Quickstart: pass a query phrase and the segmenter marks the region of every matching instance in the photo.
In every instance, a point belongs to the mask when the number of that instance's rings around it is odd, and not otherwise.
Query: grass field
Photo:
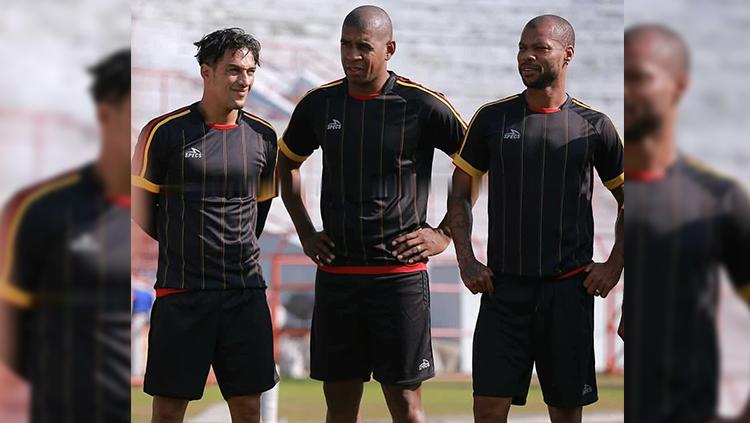
[[[280,386],[279,417],[291,423],[324,422],[325,408],[322,390],[322,383],[316,381],[283,379]],[[437,378],[423,384],[423,402],[428,416],[470,415],[472,404],[471,381]],[[623,377],[599,375],[599,402],[586,408],[587,411],[608,411],[623,410]],[[380,419],[388,417],[388,412],[378,383],[371,382],[366,384],[361,407],[361,416],[366,419]],[[140,388],[132,388],[132,422],[148,422],[150,418],[150,410],[151,398],[143,393]],[[534,382],[529,393],[528,402],[525,407],[513,407],[513,415],[546,412],[546,407],[543,403],[539,386]],[[202,399],[191,403],[188,408],[188,416],[195,416],[209,406],[223,400],[217,386],[212,385],[207,387]]]

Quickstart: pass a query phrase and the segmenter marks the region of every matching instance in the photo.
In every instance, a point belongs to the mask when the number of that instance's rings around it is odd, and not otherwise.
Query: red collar
[[[626,179],[645,182],[651,182],[656,181],[662,179],[666,176],[666,170],[625,170],[624,174]]]

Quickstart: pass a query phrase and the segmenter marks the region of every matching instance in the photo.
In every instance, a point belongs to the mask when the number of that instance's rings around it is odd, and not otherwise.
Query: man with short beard
[[[552,423],[581,422],[582,407],[597,401],[593,338],[593,316],[594,296],[606,297],[618,281],[624,265],[622,234],[623,176],[623,146],[610,118],[565,93],[568,64],[573,59],[575,42],[572,25],[559,16],[543,15],[528,21],[519,41],[518,68],[527,91],[482,106],[471,121],[460,154],[454,158],[453,190],[449,197],[449,218],[462,279],[472,293],[483,293],[474,338],[473,373],[475,422],[505,422],[511,405],[525,405],[534,363]],[[606,263],[593,263],[593,219],[591,203],[594,167],[619,204],[613,249]],[[471,244],[471,208],[476,198],[475,183],[489,171],[489,237],[486,266],[476,260]]]
[[[725,268],[741,297],[750,303],[750,200],[745,190],[735,181],[719,174],[678,151],[675,138],[678,107],[689,83],[689,51],[683,39],[671,29],[657,25],[640,25],[628,29],[625,34],[625,176],[628,181],[629,211],[626,218],[625,240],[629,266],[625,287],[624,310],[619,333],[623,336],[627,326],[626,361],[625,414],[630,421],[642,423],[696,423],[725,421],[750,422],[750,402],[741,415],[731,420],[716,420],[719,373],[716,315],[719,291],[719,269]]]

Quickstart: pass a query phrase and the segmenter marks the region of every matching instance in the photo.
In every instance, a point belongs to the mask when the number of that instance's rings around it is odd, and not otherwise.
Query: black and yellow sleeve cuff
[[[5,281],[0,281],[0,300],[4,300],[20,308],[29,309],[33,304],[33,298],[32,294],[21,289]]]
[[[746,283],[742,286],[738,288],[738,293],[739,295],[745,302],[750,303],[750,282],[749,282],[747,283]]]
[[[160,193],[160,186],[151,182],[144,178],[136,175],[131,175],[131,185],[138,187],[150,192],[155,193]]]
[[[456,154],[453,158],[454,165],[473,177],[479,178],[483,176],[486,171],[479,170],[470,164],[464,159],[460,155]]]
[[[625,179],[624,178],[624,173],[622,173],[616,177],[604,182],[603,181],[604,186],[610,190],[613,190],[617,188],[622,185],[623,185]]]
[[[301,163],[305,161],[309,156],[305,156],[299,155],[293,152],[286,144],[283,139],[284,138],[279,138],[278,142],[278,146],[280,150],[285,156],[291,160]]]

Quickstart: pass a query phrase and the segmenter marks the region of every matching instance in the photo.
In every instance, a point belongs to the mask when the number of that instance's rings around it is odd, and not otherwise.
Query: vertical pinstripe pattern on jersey
[[[380,134],[379,159],[380,160],[379,165],[379,192],[381,199],[387,198],[387,181],[384,180],[383,176],[384,172],[383,167],[383,150],[385,130],[386,101],[384,97],[382,100],[382,114]],[[380,223],[381,243],[387,251],[388,247],[385,246],[384,233],[384,222],[385,204],[382,205],[380,212]],[[382,259],[386,260],[388,259],[387,255],[383,255]]]
[[[417,178],[418,166],[416,166],[417,160],[417,149],[415,149],[412,154],[412,161],[415,165],[414,166],[414,170],[411,175],[411,191],[413,198],[413,205],[416,227],[418,228],[421,224],[417,203],[418,192],[417,189]]]
[[[67,423],[73,423],[73,411],[71,407],[73,403],[71,396],[74,389],[71,371],[73,367],[72,358],[74,354],[72,342],[73,338],[72,310],[73,304],[67,302],[64,306],[63,339],[63,351],[62,382],[61,387],[63,390],[61,397],[64,403],[64,421]],[[71,208],[66,208],[65,213],[63,260],[63,266],[62,273],[64,292],[71,292],[71,272],[70,241],[72,238],[73,228],[71,212]]]
[[[181,214],[180,224],[181,238],[181,288],[184,288],[185,284],[185,269],[186,265],[185,256],[185,201],[185,161],[184,152],[186,148],[186,142],[184,130],[181,131],[182,137],[182,148],[180,151],[180,184]]]
[[[227,285],[226,271],[225,250],[225,228],[226,224],[225,219],[226,208],[227,186],[227,144],[226,131],[221,131],[222,135],[223,172],[223,179],[221,217],[221,241],[220,239],[221,246],[222,268],[223,289],[226,289]]]
[[[506,241],[507,237],[506,228],[506,187],[505,168],[505,164],[503,152],[504,136],[506,124],[506,114],[503,110],[502,119],[502,124],[499,143],[499,151],[501,171],[502,207],[502,235],[501,254],[502,260],[501,267],[501,271],[505,273],[505,266],[506,260],[505,256],[506,250]],[[498,110],[502,110],[500,107]]]
[[[364,126],[365,122],[365,115],[366,101],[360,101],[361,106],[360,133],[359,166],[359,190],[360,212],[359,227],[360,225],[360,240],[362,251],[362,255],[366,266],[368,263],[366,249],[364,239],[364,207],[363,190],[364,192],[363,182],[364,166],[365,166],[363,154],[364,148],[364,136],[365,130]]]
[[[321,148],[323,150],[322,159],[323,163],[322,164],[322,169],[332,169],[331,161],[326,152],[328,148],[328,131],[322,131],[323,137]],[[326,96],[326,105],[323,124],[322,127],[326,127],[329,121],[330,105],[330,98]],[[333,179],[332,181],[331,171],[323,173],[327,180],[321,182],[322,185],[328,187],[328,189],[332,189],[333,185],[332,186]],[[321,200],[325,199],[322,193],[323,190],[321,189]],[[321,204],[321,209],[326,206],[322,203]]]
[[[570,138],[569,137],[569,111],[566,107],[563,111],[564,115],[564,127],[565,139],[563,168],[561,180],[561,199],[559,211],[559,231],[558,236],[559,240],[558,255],[558,264],[562,263],[562,250],[563,228],[563,224],[565,192],[565,186],[568,155]]]
[[[589,157],[590,140],[592,133],[591,127],[586,133],[586,156],[588,159],[587,164],[587,168],[589,175],[589,187],[587,192],[593,197],[593,151],[592,153],[592,157]],[[583,209],[591,212],[591,199],[583,198],[588,202],[583,205],[587,208]],[[589,239],[593,240],[593,233],[588,233],[588,225],[584,226],[586,230],[585,236]]]
[[[674,230],[673,235],[668,270],[667,284],[668,292],[665,297],[666,301],[665,314],[665,335],[662,339],[665,347],[664,350],[663,362],[668,364],[664,366],[665,373],[664,382],[662,389],[664,396],[663,410],[667,412],[671,410],[672,395],[671,389],[673,385],[670,383],[672,378],[671,371],[672,367],[671,365],[673,338],[672,340],[674,321],[673,317],[674,299],[674,293],[677,288],[677,283],[676,276],[679,270],[680,234],[680,230]],[[670,210],[671,222],[679,222],[680,216],[680,206],[679,202],[680,194],[680,180],[682,177],[682,172],[675,172],[675,176],[671,187]]]
[[[166,190],[161,190],[159,194],[164,201],[164,209],[163,214],[165,218],[165,228],[163,236],[163,240],[159,236],[159,247],[161,251],[161,242],[164,241],[164,249],[165,253],[163,255],[165,259],[162,281],[162,287],[166,286],[167,282],[168,270],[170,262],[169,253],[169,241],[170,237],[169,226],[170,221],[169,216],[169,197],[172,191],[171,189],[164,189]],[[172,182],[170,175],[171,172],[165,172],[165,184],[168,188]],[[161,215],[162,211],[160,209],[159,214]],[[159,258],[162,255],[160,250]]]
[[[101,381],[96,377],[103,374],[104,357],[102,352],[103,336],[104,331],[102,323],[102,314],[104,310],[104,303],[105,277],[107,269],[106,262],[106,254],[100,250],[97,255],[98,260],[97,285],[95,289],[96,297],[96,308],[95,317],[96,321],[95,358],[94,378],[96,403],[96,422],[103,422],[104,405],[102,396]],[[99,208],[95,222],[96,228],[97,248],[101,249],[107,245],[104,221],[104,215],[101,209],[104,205],[104,202],[100,202]]]
[[[543,128],[542,147],[541,176],[539,216],[538,233],[538,248],[539,252],[538,259],[538,276],[542,278],[542,237],[543,231],[542,229],[544,213],[544,180],[547,140],[547,132],[548,114],[544,113],[543,116]]]
[[[240,267],[240,276],[243,288],[246,288],[243,262],[244,258],[243,225],[242,226],[243,204],[243,197],[249,193],[249,187],[247,173],[247,151],[246,140],[245,123],[241,121],[240,125],[242,149],[243,177],[242,181],[240,183],[240,190],[239,197],[240,207],[238,231],[238,235],[240,247],[239,263]],[[257,191],[256,193],[256,206],[257,204]],[[260,174],[257,180],[260,182]],[[249,229],[254,231],[254,227]]]
[[[202,123],[201,125],[203,132],[203,136],[201,142],[201,151],[204,153],[201,155],[202,169],[202,185],[200,211],[200,241],[201,279],[201,288],[205,290],[205,250],[204,231],[205,227],[204,220],[204,202],[202,201],[206,195],[206,175],[207,159],[206,140],[207,136],[206,129],[206,125]]]
[[[403,106],[401,127],[400,144],[399,154],[397,162],[397,166],[398,168],[397,172],[398,176],[397,181],[397,198],[396,202],[398,207],[399,215],[399,232],[403,232],[403,213],[401,208],[402,188],[402,170],[401,165],[404,145],[406,110],[407,106],[405,102]]]
[[[698,325],[705,310],[701,307],[694,307],[692,315],[692,319],[685,319],[692,323],[686,332],[690,337],[690,343],[691,347],[690,351],[699,351],[705,339],[698,330]],[[718,245],[714,237],[714,229],[713,225],[715,221],[712,217],[701,221],[705,232],[702,257],[717,257],[717,252],[710,247]],[[709,276],[707,286],[701,286],[701,278],[690,278],[693,282],[693,286],[690,287],[690,292],[704,292],[701,288],[711,291],[710,299],[712,304],[716,304],[719,293],[718,291],[720,287],[714,271],[711,276]],[[690,354],[690,358],[689,375],[699,375],[701,367],[704,363],[696,359],[696,354]],[[703,201],[701,204],[701,210],[698,216],[712,216],[715,205],[708,201]],[[690,379],[696,381],[700,379],[691,377]],[[694,383],[693,389],[698,388]]]
[[[645,263],[645,253],[647,250],[647,225],[633,225],[636,229],[635,238],[635,257],[628,256],[628,261],[634,263],[634,269],[640,270],[640,272],[633,270],[633,281],[645,281],[646,276],[644,272],[646,268]],[[642,355],[641,345],[645,337],[637,336],[628,337],[628,341],[632,346],[632,353],[627,357],[628,365],[632,367],[636,371],[629,372],[628,377],[632,382],[631,386],[640,386],[639,371],[641,367]],[[624,316],[631,316],[626,324],[632,324],[634,331],[641,327],[641,319],[646,313],[630,312]],[[644,199],[638,198],[634,200],[637,208],[639,205],[642,209],[641,212],[645,216],[650,216],[653,212],[649,209],[645,209],[651,204],[648,197]],[[642,283],[630,283],[628,288],[631,294],[631,298],[641,298],[640,292],[644,287]],[[633,410],[639,410],[638,395],[632,395],[632,400]],[[645,342],[656,342],[651,340]],[[635,192],[640,193],[637,189]]]
[[[520,161],[520,175],[519,182],[520,186],[519,191],[519,232],[518,236],[519,248],[519,263],[518,274],[523,274],[523,250],[522,246],[523,240],[523,224],[522,226],[523,218],[523,173],[524,151],[525,138],[526,118],[526,107],[523,103],[523,115],[521,132]]]
[[[346,233],[346,199],[345,186],[344,165],[345,134],[346,122],[346,113],[348,98],[348,93],[344,90],[343,97],[343,108],[341,120],[341,132],[339,145],[340,155],[340,172],[339,176],[341,191],[340,206],[342,213],[341,219],[342,231],[343,253],[343,257],[348,258],[348,249]]]
[[[48,373],[47,364],[48,360],[47,357],[49,352],[47,342],[41,341],[43,342],[39,342],[39,350],[37,367],[40,373],[38,374],[47,375]],[[49,314],[43,312],[38,314],[40,315],[38,326],[38,334],[46,334],[48,325]],[[40,404],[37,404],[35,410],[38,414],[40,423],[45,423],[49,422],[47,408]],[[41,377],[35,381],[36,385],[33,389],[37,389],[41,392],[45,392],[48,389],[45,382],[47,378]],[[66,246],[70,241],[66,239]],[[49,306],[42,303],[42,307]]]
[[[266,152],[266,145],[263,138],[260,134],[256,134],[258,142],[258,153],[261,159],[267,157]],[[261,175],[263,171],[265,166],[269,164],[264,161],[262,166],[258,169],[257,182],[256,186],[260,186],[263,182],[262,183]],[[254,260],[254,270],[257,275],[262,275],[262,271],[260,263],[260,260]],[[255,227],[250,227],[249,231],[256,235],[256,243],[259,249],[258,234],[255,234]],[[255,211],[256,217],[256,223],[258,218],[257,213],[257,200],[256,205]],[[245,159],[245,163],[247,163],[247,159]],[[271,202],[271,199],[267,200]],[[248,232],[248,236],[251,234]],[[274,173],[276,170],[274,168]],[[243,284],[244,287],[244,281]]]

